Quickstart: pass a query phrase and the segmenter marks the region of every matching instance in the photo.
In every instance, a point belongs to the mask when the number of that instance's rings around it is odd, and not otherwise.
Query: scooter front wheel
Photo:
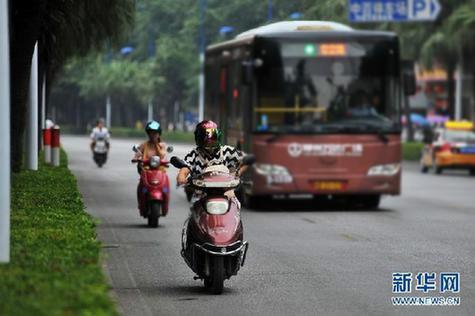
[[[210,289],[213,294],[222,294],[224,285],[224,257],[222,256],[215,256],[213,259],[213,269],[211,282],[207,281],[210,283],[209,286]],[[206,287],[206,283],[205,281],[205,285]]]
[[[156,228],[157,226],[158,228],[161,205],[159,202],[151,202],[150,205],[150,211],[148,217],[147,216],[148,222],[148,226],[151,227]]]

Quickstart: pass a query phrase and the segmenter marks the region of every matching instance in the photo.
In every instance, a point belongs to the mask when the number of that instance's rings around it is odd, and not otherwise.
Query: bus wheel
[[[471,168],[470,170],[470,174],[471,176],[475,176],[475,168]]]
[[[362,198],[361,202],[365,209],[375,209],[379,208],[381,197],[380,195],[369,195]]]
[[[244,207],[249,209],[253,209],[258,208],[258,200],[256,196],[252,196],[243,192],[242,191],[241,197],[241,201]]]

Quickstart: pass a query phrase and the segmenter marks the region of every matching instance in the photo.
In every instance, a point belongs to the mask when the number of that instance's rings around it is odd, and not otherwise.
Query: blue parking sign
[[[387,21],[392,22],[415,21],[426,21],[435,20],[440,13],[441,7],[437,0],[348,0],[348,18],[350,22],[376,22]]]

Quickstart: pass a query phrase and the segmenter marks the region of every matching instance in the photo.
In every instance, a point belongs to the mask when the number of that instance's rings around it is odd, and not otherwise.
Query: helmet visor
[[[214,148],[218,146],[219,145],[218,134],[218,130],[215,128],[206,128],[205,131],[203,138],[203,147],[208,149],[209,148]]]
[[[158,122],[154,121],[153,121],[148,124],[147,129],[150,130],[158,131],[160,127],[160,124]]]

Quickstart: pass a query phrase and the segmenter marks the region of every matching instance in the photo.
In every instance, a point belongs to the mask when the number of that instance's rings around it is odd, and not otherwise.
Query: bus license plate
[[[340,191],[345,189],[345,183],[341,181],[315,181],[313,184],[314,189],[318,190],[335,191]]]

